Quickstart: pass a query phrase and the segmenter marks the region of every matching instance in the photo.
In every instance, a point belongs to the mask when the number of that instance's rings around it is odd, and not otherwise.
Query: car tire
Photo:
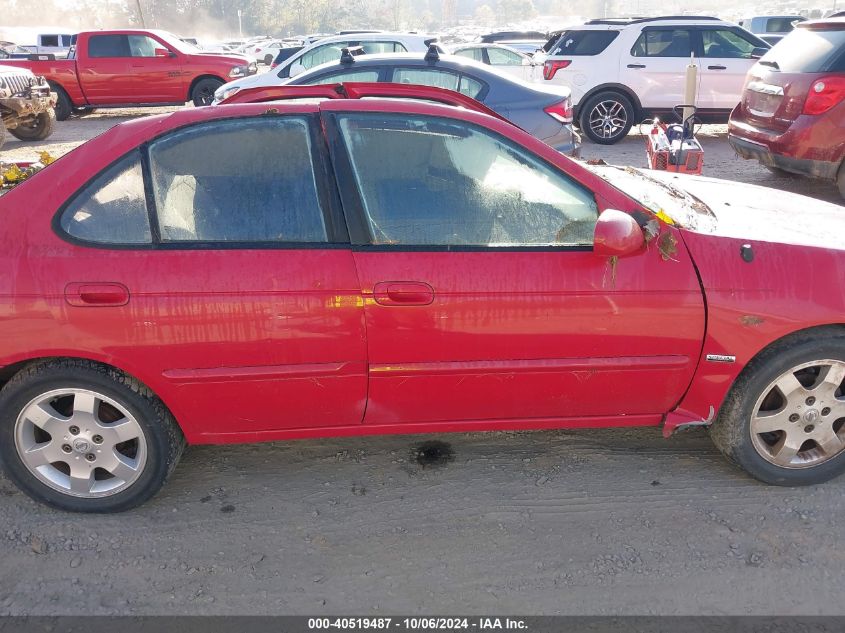
[[[221,79],[209,78],[202,79],[196,83],[191,92],[191,99],[194,105],[198,107],[209,105],[213,102],[215,91],[224,83]]]
[[[0,120],[0,148],[1,150],[5,142],[6,136],[6,129],[4,124]]]
[[[636,113],[634,107],[629,98],[618,92],[612,91],[604,91],[593,96],[583,103],[579,113],[579,126],[582,132],[594,143],[605,145],[615,144],[626,136],[634,123]]]
[[[728,459],[759,480],[771,484],[786,486],[812,485],[832,479],[845,471],[845,332],[832,330],[795,335],[769,347],[749,363],[732,388],[710,430],[711,437],[718,448]]]
[[[111,367],[82,360],[65,359],[36,363],[20,371],[0,390],[0,454],[7,476],[33,499],[60,509],[73,512],[118,512],[130,509],[148,500],[161,488],[175,467],[185,447],[185,440],[176,422],[163,403],[138,381]]]
[[[73,114],[81,117],[95,113],[97,109],[93,107],[83,106],[85,107],[73,107]]]
[[[845,200],[845,160],[839,170],[837,178],[837,184],[841,197]]]
[[[58,121],[65,121],[72,115],[74,106],[64,89],[55,84],[50,84],[51,90],[57,94],[57,102],[55,108],[55,116]]]
[[[269,54],[264,56],[263,62],[266,66],[270,66],[275,58],[271,55]]]
[[[32,124],[24,125],[20,125],[10,131],[11,134],[20,140],[25,141],[39,141],[44,140],[51,136],[54,130],[54,126],[56,119],[55,111],[51,108],[37,116]]]

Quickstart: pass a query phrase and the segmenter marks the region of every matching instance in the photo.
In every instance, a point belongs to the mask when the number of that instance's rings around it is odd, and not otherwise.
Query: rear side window
[[[643,31],[631,50],[632,57],[680,57],[689,58],[692,52],[692,48],[690,32],[685,29],[649,29]]]
[[[350,42],[337,42],[316,47],[311,51],[302,55],[298,61],[305,69],[309,69],[318,65],[332,61],[338,61],[341,56],[342,49],[350,46]]]
[[[327,232],[318,196],[312,161],[311,144],[307,120],[296,117],[218,121],[190,127],[156,141],[150,147],[150,164],[153,190],[162,242],[253,242],[310,243],[327,241]]]
[[[601,54],[617,36],[619,32],[614,30],[589,30],[579,31],[565,31],[552,51],[551,55],[578,56],[591,56]]]
[[[373,54],[398,53],[407,52],[405,46],[398,42],[392,41],[377,42],[360,42],[359,44],[362,48],[365,54]]]
[[[800,21],[800,18],[790,17],[772,17],[767,19],[766,30],[767,33],[784,33],[792,31],[796,23]]]
[[[130,51],[127,35],[94,35],[89,38],[88,51],[89,57],[96,58],[123,57],[130,57]]]
[[[761,63],[776,64],[776,68],[783,72],[809,73],[833,71],[837,69],[842,69],[845,52],[845,29],[835,30],[817,30],[800,27],[795,29],[775,46],[761,59]]]
[[[109,168],[95,179],[73,199],[60,216],[60,227],[71,236],[85,241],[107,244],[148,244],[152,241],[139,151],[134,151]]]
[[[460,56],[466,57],[483,63],[483,54],[481,48],[469,48],[467,49],[463,49],[455,52],[455,55]]]
[[[426,68],[396,68],[393,73],[393,83],[412,84],[428,86],[453,90],[474,98],[479,98],[485,87],[483,83],[468,76],[443,70]]]
[[[754,41],[732,30],[720,28],[722,29],[705,29],[701,31],[702,43],[704,57],[711,58],[744,59],[750,59],[753,52],[758,46]]]
[[[493,48],[488,48],[489,65],[522,65],[522,57],[516,53],[505,49]]]
[[[59,35],[41,35],[41,45],[47,47],[59,47]]]
[[[376,68],[369,70],[357,70],[337,72],[315,78],[308,81],[303,81],[301,85],[312,85],[327,84],[345,82],[377,82],[379,78],[379,72]],[[301,82],[293,82],[298,85]]]

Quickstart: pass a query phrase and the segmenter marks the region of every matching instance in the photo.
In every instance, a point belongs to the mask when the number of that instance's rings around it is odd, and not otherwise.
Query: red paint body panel
[[[36,75],[42,75],[65,91],[75,107],[129,104],[166,104],[188,101],[191,83],[199,77],[207,76],[229,81],[229,72],[235,67],[248,65],[249,61],[245,57],[204,54],[188,54],[174,49],[155,31],[127,29],[78,33],[75,59],[47,61],[5,60],[3,64],[28,68]],[[146,35],[161,43],[161,48],[170,49],[175,57],[148,57],[92,58],[88,56],[88,46],[91,35],[124,34]]]
[[[823,292],[840,286],[845,270],[841,253],[832,250],[754,242],[757,257],[751,265],[738,260],[739,240],[660,225],[660,231],[675,238],[678,247],[667,259],[653,244],[615,264],[586,250],[463,251],[371,251],[349,248],[190,250],[96,248],[69,243],[50,230],[50,221],[66,199],[121,155],[150,139],[195,122],[268,113],[267,103],[191,109],[123,124],[84,145],[0,198],[0,367],[47,356],[79,357],[108,363],[138,378],[162,398],[193,443],[233,442],[344,435],[607,426],[657,425],[669,412],[668,425],[709,417],[749,358],[777,338],[802,328],[845,321],[845,294]],[[643,207],[602,178],[506,122],[467,110],[407,100],[340,100],[273,104],[274,113],[384,111],[445,116],[481,125],[506,136],[593,190],[600,208],[645,214]],[[738,362],[727,366],[700,361],[703,353],[735,354]],[[125,287],[130,300],[118,306],[118,287]]]

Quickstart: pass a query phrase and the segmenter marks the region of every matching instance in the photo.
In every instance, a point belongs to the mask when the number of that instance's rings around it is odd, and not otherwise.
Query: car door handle
[[[426,283],[420,282],[379,282],[374,285],[373,293],[376,303],[385,306],[422,306],[431,304],[434,299],[434,289]]]
[[[69,305],[80,307],[92,307],[121,306],[127,304],[130,296],[129,291],[123,284],[111,282],[97,282],[93,283],[81,282],[74,282],[67,285],[64,293],[66,301]]]
[[[711,65],[707,67],[710,70],[724,70],[728,69],[725,66],[721,65]]]
[[[636,69],[646,68],[646,65],[642,64],[629,64],[628,63],[627,68]]]

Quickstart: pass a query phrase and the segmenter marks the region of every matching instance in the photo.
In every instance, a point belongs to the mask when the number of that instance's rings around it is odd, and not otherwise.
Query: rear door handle
[[[710,70],[724,70],[728,69],[725,66],[721,65],[713,65],[706,67]]]
[[[422,306],[431,304],[434,299],[434,290],[429,284],[422,282],[379,282],[374,285],[373,293],[376,303],[385,306]]]
[[[636,69],[646,68],[646,65],[642,64],[629,64],[628,63],[627,68]]]
[[[70,305],[78,307],[91,307],[122,306],[128,303],[130,295],[129,290],[122,284],[114,282],[74,282],[67,285],[64,292],[66,301]]]

